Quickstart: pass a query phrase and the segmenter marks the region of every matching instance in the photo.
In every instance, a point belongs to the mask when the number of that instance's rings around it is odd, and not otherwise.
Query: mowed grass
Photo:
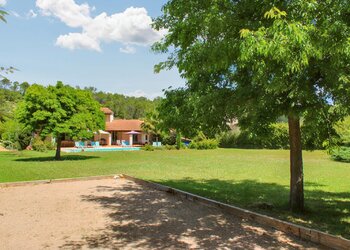
[[[139,152],[107,152],[72,154],[63,154],[63,161],[58,162],[51,159],[54,153],[20,152],[15,153],[7,152],[0,153],[0,182],[8,182],[104,175],[125,173],[133,176],[167,185],[183,190],[269,215],[320,230],[343,236],[350,239],[350,164],[331,161],[326,153],[321,151],[309,152],[304,152],[304,165],[306,210],[304,214],[292,214],[288,209],[289,187],[289,152],[282,150],[259,150],[219,149],[217,150],[199,151],[195,150]]]

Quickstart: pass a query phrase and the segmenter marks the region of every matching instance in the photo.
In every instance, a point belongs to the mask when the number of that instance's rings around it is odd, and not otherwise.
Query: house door
[[[118,139],[117,136],[117,132],[113,131],[115,132],[112,132],[112,144],[115,144]]]
[[[138,143],[139,142],[138,139],[138,135],[137,134],[133,134],[133,143]]]

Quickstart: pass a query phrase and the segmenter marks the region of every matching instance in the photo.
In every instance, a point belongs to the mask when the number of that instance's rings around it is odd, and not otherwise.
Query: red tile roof
[[[108,115],[109,114],[113,114],[113,111],[106,107],[102,107],[100,110],[103,112],[105,112],[103,113]]]
[[[123,120],[119,119],[121,120],[114,120],[111,122],[106,122],[106,131],[132,131],[130,130],[138,131],[142,131],[141,124],[145,121],[139,120]]]

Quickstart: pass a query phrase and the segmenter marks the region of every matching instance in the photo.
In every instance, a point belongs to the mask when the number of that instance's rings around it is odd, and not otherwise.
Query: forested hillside
[[[161,98],[157,98],[153,100],[148,99],[144,97],[134,97],[126,96],[121,94],[113,93],[108,93],[101,91],[99,91],[95,88],[91,87],[84,89],[92,92],[94,97],[101,105],[109,108],[113,111],[116,118],[125,119],[136,119],[145,118],[147,113],[154,111]]]

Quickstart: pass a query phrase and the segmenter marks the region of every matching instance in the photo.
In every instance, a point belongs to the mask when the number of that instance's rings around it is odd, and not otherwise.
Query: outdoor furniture
[[[162,145],[162,143],[160,142],[153,142],[152,146],[157,147],[161,147]]]
[[[121,141],[119,140],[117,140],[116,143],[117,145],[121,145]]]
[[[84,148],[85,147],[85,143],[81,141],[77,141],[79,142],[75,142],[75,147],[80,148]]]
[[[130,146],[129,142],[124,140],[122,140],[122,146],[125,147],[126,147]]]

